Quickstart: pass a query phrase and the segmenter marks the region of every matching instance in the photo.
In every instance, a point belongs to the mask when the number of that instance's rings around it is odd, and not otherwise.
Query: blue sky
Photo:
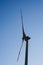
[[[32,38],[31,39],[29,42],[31,46],[29,49],[29,52],[28,57],[29,55],[28,61],[28,65],[43,65],[43,1],[41,0],[12,0],[14,1],[10,0],[12,1],[8,0],[10,1],[5,0],[7,1],[3,0],[2,1],[0,0],[0,65],[24,65],[25,53],[25,42],[24,42],[21,52],[18,63],[17,61],[17,57],[20,47],[22,39],[21,40],[22,36],[22,28],[21,21],[20,8],[22,9],[23,17],[24,28],[27,35],[28,35]]]

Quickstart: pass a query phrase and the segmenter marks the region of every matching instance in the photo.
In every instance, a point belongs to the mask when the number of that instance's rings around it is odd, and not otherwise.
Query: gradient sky
[[[12,1],[8,0],[10,1],[4,0],[0,0],[0,65],[24,65],[24,60],[25,62],[24,58],[25,60],[25,43],[24,41],[24,45],[23,45],[19,59],[18,63],[17,61],[17,57],[21,44],[22,38],[21,40],[22,36],[22,30],[21,19],[20,15],[21,17],[20,12],[20,7],[22,9],[23,17],[23,21],[26,34],[30,36],[31,38],[31,40],[29,42],[31,46],[29,49],[29,55],[28,53],[29,56],[28,61],[28,65],[43,65],[43,1],[41,0],[10,0]]]

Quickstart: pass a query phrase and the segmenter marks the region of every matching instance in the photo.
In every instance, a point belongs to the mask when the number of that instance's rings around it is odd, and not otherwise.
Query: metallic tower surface
[[[28,39],[26,42],[26,46],[25,55],[25,65],[28,65]]]

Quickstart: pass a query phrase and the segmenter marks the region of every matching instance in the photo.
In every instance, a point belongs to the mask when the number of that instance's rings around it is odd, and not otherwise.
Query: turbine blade
[[[22,40],[22,42],[19,53],[17,59],[18,62],[20,54],[23,44],[23,41],[25,40]]]
[[[27,35],[25,33],[24,30],[23,21],[22,10],[21,11],[21,15],[22,27],[23,37]]]
[[[29,44],[28,45],[29,47],[33,47]]]

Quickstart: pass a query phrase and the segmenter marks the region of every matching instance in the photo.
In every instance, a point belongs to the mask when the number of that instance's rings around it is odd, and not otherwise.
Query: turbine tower
[[[22,10],[21,12],[21,16],[22,28],[23,37],[22,38],[22,44],[20,48],[19,54],[18,55],[17,59],[18,61],[19,57],[23,44],[23,40],[24,41],[26,42],[26,46],[25,55],[25,65],[28,65],[28,40],[30,40],[30,37],[28,36],[26,36],[23,25],[23,21]]]

